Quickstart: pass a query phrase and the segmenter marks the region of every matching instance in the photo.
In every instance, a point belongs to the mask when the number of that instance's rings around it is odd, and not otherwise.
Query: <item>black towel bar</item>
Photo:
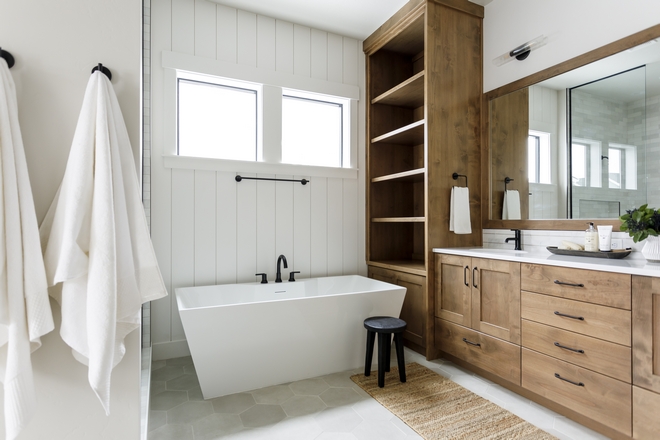
[[[236,175],[235,180],[240,183],[243,179],[252,180],[276,181],[294,182],[298,182],[302,184],[302,185],[306,185],[310,181],[306,179],[298,179],[300,180],[292,179],[287,179],[267,178],[249,177],[245,177],[240,175]]]

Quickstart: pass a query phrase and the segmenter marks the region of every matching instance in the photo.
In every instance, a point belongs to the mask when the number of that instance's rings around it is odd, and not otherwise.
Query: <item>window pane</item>
[[[528,179],[530,183],[538,183],[537,168],[537,163],[538,159],[537,154],[538,136],[528,135]]]
[[[572,148],[571,152],[572,158],[572,182],[574,186],[586,186],[586,146],[581,144],[572,144]]]
[[[342,167],[342,105],[338,104],[288,96],[283,96],[282,103],[282,163],[337,167]]]
[[[612,148],[608,148],[608,156],[609,188],[621,188],[621,158],[621,150]]]
[[[257,157],[257,91],[208,83],[179,79],[178,87],[178,155],[238,160],[256,161]]]
[[[551,173],[551,152],[549,138],[549,134],[540,142],[539,147],[539,183],[548,184],[552,184]]]

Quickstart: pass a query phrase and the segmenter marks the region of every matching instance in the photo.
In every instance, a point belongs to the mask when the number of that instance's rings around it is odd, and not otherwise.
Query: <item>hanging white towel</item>
[[[139,327],[141,304],[167,295],[150,239],[142,204],[130,142],[117,99],[111,84],[105,75],[96,70],[91,76],[86,90],[63,181],[41,227],[41,236],[49,287],[62,282],[61,294],[50,292],[62,307],[61,337],[72,349],[75,358],[89,366],[88,377],[90,385],[109,415],[111,371],[125,355],[124,337]]]
[[[502,220],[521,220],[520,198],[518,190],[506,190],[504,194]]]
[[[471,226],[469,204],[469,191],[468,187],[452,187],[450,202],[450,221],[449,230],[454,232],[456,234],[472,234]]]
[[[35,211],[19,124],[15,86],[5,60],[0,57],[0,197],[2,201],[0,205],[0,381],[4,389],[5,439],[14,440],[30,420],[36,409],[36,399],[31,362],[31,353],[41,346],[40,337],[54,329],[48,294]]]

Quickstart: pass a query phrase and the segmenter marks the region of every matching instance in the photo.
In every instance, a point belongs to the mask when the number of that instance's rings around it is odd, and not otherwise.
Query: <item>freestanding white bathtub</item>
[[[399,316],[406,292],[406,288],[354,275],[299,280],[295,282],[261,284],[255,283],[182,288],[176,289],[177,302],[186,336],[203,394],[206,399],[356,368],[364,365],[366,338],[366,331],[363,326],[364,319],[373,316]]]

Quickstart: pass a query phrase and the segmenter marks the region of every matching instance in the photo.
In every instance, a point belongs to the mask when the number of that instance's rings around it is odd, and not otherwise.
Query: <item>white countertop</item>
[[[551,254],[549,251],[537,252],[516,251],[508,249],[499,249],[471,247],[463,248],[434,248],[432,252],[437,253],[501,260],[575,268],[647,276],[660,277],[660,264],[649,263],[643,259],[631,259],[632,255],[622,259],[610,259],[587,257],[567,256]]]

